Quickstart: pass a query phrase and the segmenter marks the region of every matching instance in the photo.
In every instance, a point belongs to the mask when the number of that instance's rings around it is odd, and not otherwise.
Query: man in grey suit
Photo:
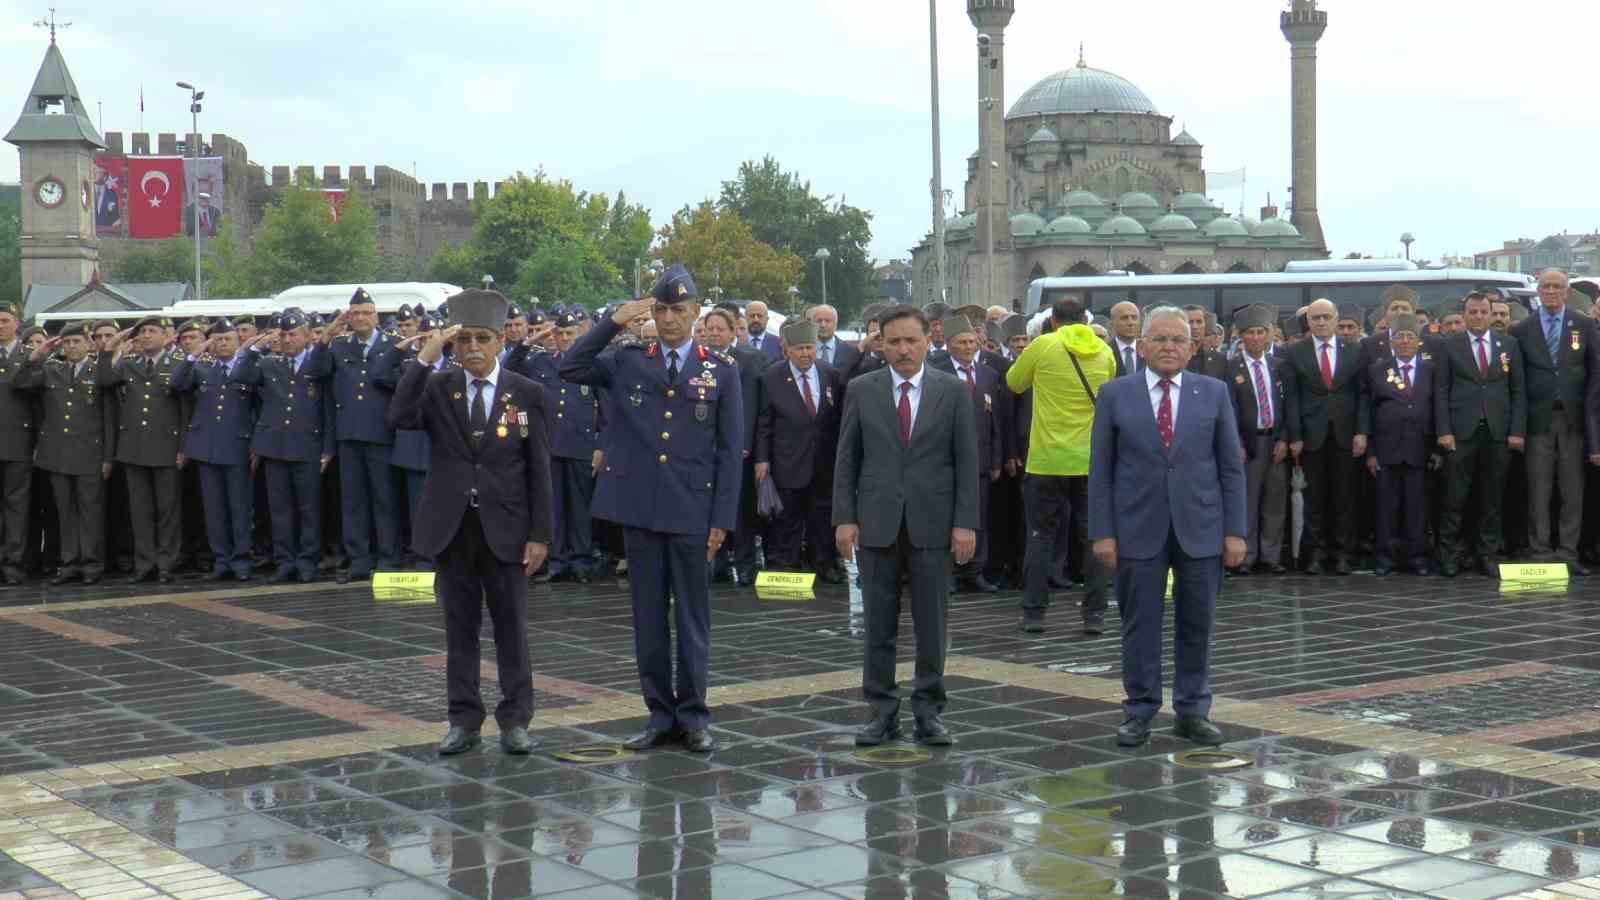
[[[902,305],[882,316],[882,346],[889,367],[858,377],[848,390],[838,444],[834,477],[833,514],[836,544],[842,558],[858,552],[865,617],[863,693],[872,709],[872,719],[856,734],[856,744],[869,747],[899,737],[899,701],[895,667],[902,576],[909,576],[916,651],[912,704],[918,741],[931,746],[947,746],[953,742],[940,717],[946,702],[943,677],[947,640],[946,624],[951,560],[963,565],[974,555],[979,518],[978,458],[973,404],[957,377],[924,366],[929,350],[929,323],[923,311]]]
[[[1225,383],[1185,369],[1193,351],[1184,311],[1162,306],[1147,314],[1140,347],[1148,368],[1139,375],[1112,380],[1101,389],[1095,412],[1089,481],[1089,536],[1100,563],[1116,570],[1116,591],[1121,617],[1125,721],[1118,730],[1119,746],[1140,746],[1148,740],[1151,720],[1162,705],[1162,614],[1167,572],[1172,569],[1175,624],[1173,706],[1178,718],[1174,734],[1208,746],[1222,743],[1222,733],[1207,719],[1211,703],[1208,669],[1215,605],[1224,567],[1238,567],[1246,553],[1246,483],[1239,432]]]

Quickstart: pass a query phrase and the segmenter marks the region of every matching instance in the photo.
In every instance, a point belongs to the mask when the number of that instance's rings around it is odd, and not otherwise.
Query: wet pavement
[[[1149,747],[1117,748],[1117,641],[1078,634],[1073,592],[1059,592],[1046,635],[1019,634],[1015,594],[959,595],[952,604],[948,723],[958,743],[905,766],[858,757],[850,736],[866,714],[859,697],[860,603],[843,590],[799,603],[720,588],[714,593],[712,703],[718,751],[702,757],[675,748],[584,765],[557,760],[559,751],[615,742],[641,727],[625,586],[615,581],[534,589],[529,634],[536,675],[535,755],[509,758],[490,736],[483,750],[444,760],[432,752],[444,715],[443,632],[437,608],[425,598],[374,599],[366,586],[208,589],[192,582],[157,597],[122,587],[58,592],[35,585],[0,592],[0,898],[33,897],[766,897],[1600,897],[1600,592],[1577,580],[1571,587],[1506,593],[1488,579],[1351,578],[1230,580],[1219,608],[1214,675],[1217,721],[1248,766],[1215,772],[1179,766],[1166,715]],[[495,701],[487,629],[485,699]]]

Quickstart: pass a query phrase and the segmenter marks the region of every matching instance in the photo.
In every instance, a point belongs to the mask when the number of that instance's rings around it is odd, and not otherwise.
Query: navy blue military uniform
[[[365,342],[351,332],[319,346],[310,360],[309,378],[330,378],[338,452],[339,490],[343,546],[350,565],[348,578],[367,579],[374,569],[395,569],[398,563],[399,547],[394,510],[395,497],[389,466],[394,433],[386,423],[392,390],[373,379],[373,371],[395,341],[392,336],[375,329]],[[363,289],[356,290],[350,305],[372,303],[370,295]],[[376,561],[371,538],[376,534]]]
[[[231,371],[243,364],[239,356],[223,360],[206,354],[179,363],[173,374],[173,390],[193,394],[194,402],[184,446],[184,455],[198,466],[207,540],[212,554],[212,577],[230,575],[243,582],[251,577],[253,502],[249,454],[257,407],[255,390],[251,385],[229,380]],[[225,320],[211,325],[209,336],[233,331],[233,326]]]
[[[624,343],[610,356],[601,353],[624,328],[608,316],[574,344],[558,367],[562,379],[608,390],[619,417],[606,420],[606,459],[596,488],[593,515],[622,524],[628,562],[637,659],[651,730],[700,732],[710,727],[706,691],[709,650],[709,573],[707,541],[711,527],[732,533],[736,525],[744,424],[739,375],[732,360],[692,341],[684,343],[675,378],[669,378],[670,352],[658,344]],[[680,265],[664,273],[651,292],[660,303],[696,298],[693,281]],[[678,651],[675,683],[668,609],[675,615]]]
[[[335,454],[330,404],[323,381],[308,376],[306,369],[315,350],[309,344],[302,357],[293,358],[275,354],[262,354],[256,347],[245,353],[230,379],[257,388],[261,406],[250,446],[266,468],[276,580],[285,580],[296,573],[302,583],[315,580],[321,556],[321,457]],[[285,311],[279,326],[287,330],[305,324],[301,313]]]
[[[395,430],[390,459],[391,466],[400,473],[402,481],[401,494],[396,498],[405,533],[415,538],[416,519],[430,464],[431,445],[428,433],[425,429],[400,428]],[[395,388],[409,366],[414,365],[418,349],[391,345],[373,369],[373,381],[391,390]],[[453,367],[460,368],[446,354],[434,367],[436,372]],[[427,571],[434,569],[433,560],[419,557],[416,562],[416,569]],[[428,330],[439,327],[441,323],[433,322]]]

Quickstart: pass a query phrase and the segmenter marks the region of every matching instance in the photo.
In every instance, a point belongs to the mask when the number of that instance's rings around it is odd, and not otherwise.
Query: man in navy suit
[[[745,312],[747,320],[748,342],[750,346],[765,353],[770,360],[775,362],[783,358],[779,337],[766,332],[768,317],[768,308],[764,302],[752,301],[747,306]]]
[[[1147,314],[1140,346],[1147,366],[1144,373],[1109,381],[1100,390],[1094,417],[1089,482],[1089,534],[1097,560],[1116,571],[1116,592],[1121,616],[1125,722],[1117,729],[1119,746],[1140,746],[1148,740],[1151,720],[1162,705],[1161,616],[1168,569],[1173,572],[1176,735],[1208,746],[1222,743],[1222,733],[1208,718],[1211,701],[1208,667],[1215,606],[1224,567],[1238,567],[1246,553],[1246,481],[1237,426],[1226,385],[1209,377],[1184,370],[1194,349],[1183,310],[1160,306]]]
[[[817,331],[815,324],[798,318],[786,321],[781,329],[787,361],[770,367],[762,374],[754,451],[754,474],[757,482],[772,478],[783,508],[768,526],[765,541],[767,567],[782,571],[814,570],[823,582],[841,585],[845,579],[834,558],[830,519],[833,470],[840,412],[840,381],[836,370],[816,361]]]
[[[1368,418],[1374,424],[1366,460],[1367,469],[1376,476],[1376,575],[1389,575],[1396,559],[1393,546],[1398,538],[1402,549],[1398,556],[1418,574],[1428,574],[1424,528],[1424,479],[1434,442],[1433,361],[1419,354],[1419,326],[1413,313],[1394,313],[1389,316],[1384,355],[1374,358],[1368,365],[1366,398],[1372,410]]]

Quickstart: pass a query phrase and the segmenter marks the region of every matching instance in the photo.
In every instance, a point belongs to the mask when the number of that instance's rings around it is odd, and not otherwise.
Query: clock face
[[[66,196],[65,186],[59,180],[52,176],[42,179],[36,186],[36,198],[41,205],[50,208],[58,207],[64,200]]]

